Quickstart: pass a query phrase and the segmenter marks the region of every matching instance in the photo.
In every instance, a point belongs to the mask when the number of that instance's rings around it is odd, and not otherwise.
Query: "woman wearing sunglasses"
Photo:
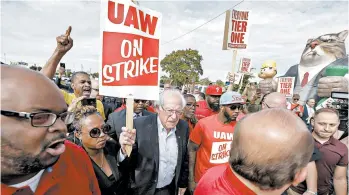
[[[75,131],[75,139],[79,139],[81,145],[90,157],[99,185],[102,195],[123,195],[127,193],[128,187],[128,178],[127,159],[119,163],[117,156],[120,146],[116,141],[109,141],[109,138],[107,134],[110,129],[98,112],[97,109],[91,106],[84,106],[75,110],[75,118],[73,124]]]

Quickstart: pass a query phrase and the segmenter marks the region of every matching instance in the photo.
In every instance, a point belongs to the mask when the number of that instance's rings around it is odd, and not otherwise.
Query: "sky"
[[[100,43],[99,28],[99,21],[100,5],[99,1],[69,1],[65,0],[45,1],[7,1],[1,0],[1,61],[24,61],[30,64],[44,65],[55,49],[55,37],[64,33],[70,24],[73,28],[71,36],[74,40],[74,48],[63,58],[62,62],[66,63],[66,67],[75,70],[98,72],[100,50],[96,49]],[[308,39],[317,37],[323,34],[340,32],[348,28],[348,1],[245,1],[234,8],[240,10],[251,10],[251,31],[249,35],[248,50],[238,50],[237,61],[242,57],[251,57],[252,67],[258,71],[265,60],[271,59],[276,61],[279,75],[285,73],[290,66],[299,63],[302,52]],[[160,53],[160,60],[174,50],[191,48],[199,51],[203,58],[202,65],[204,72],[201,78],[207,77],[214,82],[218,79],[224,80],[228,72],[232,71],[233,50],[222,50],[225,13],[219,17],[195,31],[177,40],[166,44],[162,44],[193,29],[218,15],[226,10],[231,8],[241,1],[139,1],[140,5],[163,13]],[[348,49],[348,38],[345,43]]]

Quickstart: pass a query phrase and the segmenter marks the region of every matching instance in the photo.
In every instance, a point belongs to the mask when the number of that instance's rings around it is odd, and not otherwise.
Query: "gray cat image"
[[[348,66],[348,56],[346,55],[345,40],[348,34],[348,30],[341,31],[343,32],[322,35],[316,38],[307,40],[307,42],[299,63],[290,67],[283,77],[295,77],[294,94],[300,94],[300,101],[299,103],[304,105],[309,98],[314,98],[318,101],[322,97],[330,97],[331,91],[348,92],[348,79],[345,77],[325,77],[324,73],[328,66]],[[260,87],[265,91],[276,91],[270,84],[261,82]]]

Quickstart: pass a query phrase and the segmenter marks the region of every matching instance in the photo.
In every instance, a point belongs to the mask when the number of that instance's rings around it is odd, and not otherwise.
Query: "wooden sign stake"
[[[134,106],[134,100],[132,96],[128,97],[130,98],[126,98],[126,127],[128,130],[132,130],[134,129],[133,122]],[[132,145],[127,145],[125,149],[126,149],[127,156],[131,156],[130,155],[132,151]]]
[[[236,59],[237,55],[237,50],[235,50],[237,49],[233,50],[233,54],[232,69],[232,73],[235,74]],[[234,82],[231,82],[227,90],[228,91],[232,91],[234,86]],[[235,77],[234,80],[235,82]]]

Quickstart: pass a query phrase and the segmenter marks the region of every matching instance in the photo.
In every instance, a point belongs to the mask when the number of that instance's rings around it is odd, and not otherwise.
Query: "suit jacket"
[[[318,75],[315,77],[315,81],[311,90],[308,97],[304,98],[307,100],[307,99],[314,98],[317,103],[320,99],[317,94],[318,84],[319,79],[325,76],[325,72],[327,67],[330,66],[348,66],[348,56],[345,57],[340,59],[338,59],[331,63],[320,71]],[[289,68],[285,75],[282,77],[295,77],[295,81],[299,80],[298,79],[298,68],[299,64],[295,65],[293,65],[293,66]],[[295,84],[296,86],[296,81]],[[295,85],[294,87],[296,87]]]
[[[307,125],[308,123],[307,119],[309,118],[308,109],[306,105],[304,107],[303,117],[302,115],[302,119]],[[315,112],[315,111],[313,108],[314,112]]]
[[[159,163],[159,143],[157,119],[158,115],[157,114],[153,114],[146,117],[141,117],[134,120],[134,125],[137,132],[136,137],[136,142],[133,146],[133,149],[130,157],[131,165],[131,189],[133,195],[154,195],[158,179]],[[177,123],[175,135],[176,133],[178,148],[178,157],[174,180],[175,194],[178,194],[178,188],[183,188],[187,187],[188,181],[188,160],[187,146],[189,134],[189,129],[188,125],[185,121],[181,120]]]
[[[107,125],[108,123],[111,127],[111,129],[109,135],[110,136],[115,140],[119,140],[116,138],[119,137],[121,132],[121,128],[124,127],[126,127],[126,109],[123,109],[123,110],[116,112],[111,113],[108,118]],[[142,116],[146,116],[154,114],[143,109]]]

